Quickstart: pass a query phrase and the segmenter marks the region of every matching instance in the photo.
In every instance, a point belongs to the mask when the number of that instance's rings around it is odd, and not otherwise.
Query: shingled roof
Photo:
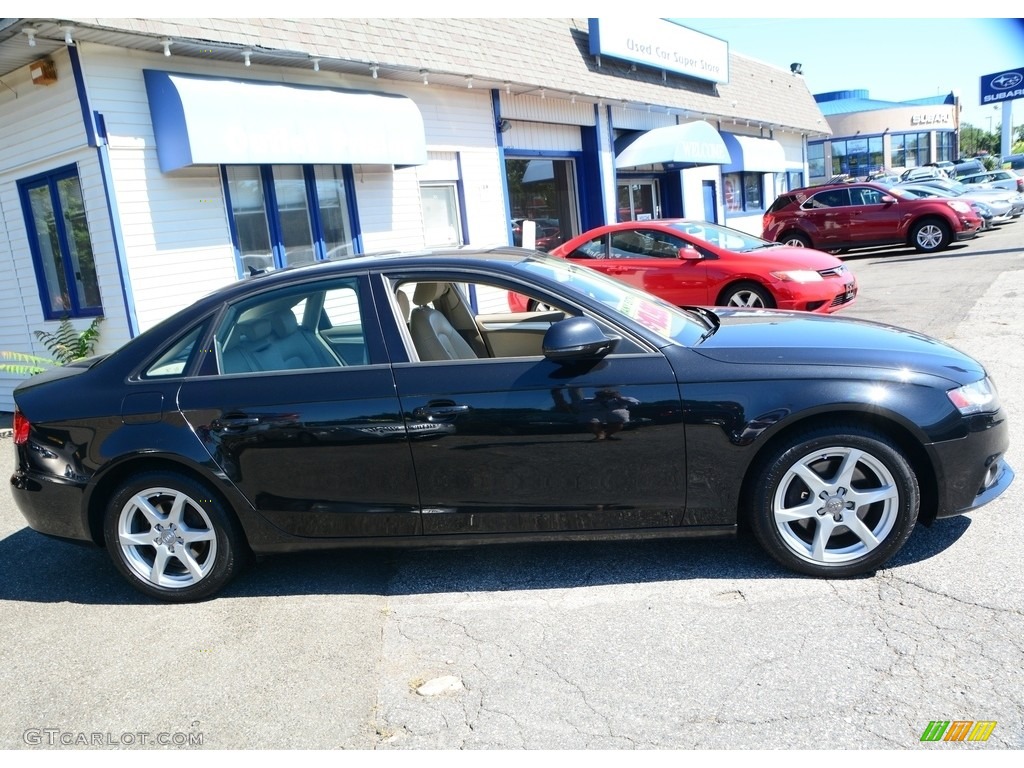
[[[310,55],[321,59],[325,68],[355,62],[365,67],[377,63],[382,77],[417,79],[421,69],[431,73],[431,82],[444,82],[443,75],[460,78],[471,75],[478,87],[511,87],[517,92],[540,88],[593,100],[604,99],[671,108],[714,119],[739,120],[819,134],[831,133],[802,76],[734,53],[730,54],[730,82],[716,85],[674,74],[639,65],[633,72],[628,62],[605,57],[590,56],[587,18],[467,18],[179,19],[79,18],[67,21],[98,32],[125,32],[151,39],[154,51],[160,38],[174,38],[176,55],[187,54],[183,41],[252,48],[254,64],[263,56],[271,63],[307,66]]]

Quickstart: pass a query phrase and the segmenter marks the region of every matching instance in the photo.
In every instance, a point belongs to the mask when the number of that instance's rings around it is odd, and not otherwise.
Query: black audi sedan
[[[44,534],[106,546],[116,568],[142,593],[178,603],[208,598],[226,585],[254,554],[352,546],[457,544],[558,538],[731,535],[746,524],[770,556],[801,574],[838,578],[868,573],[884,565],[904,544],[916,524],[971,511],[999,496],[1011,484],[1006,416],[982,364],[933,338],[881,324],[778,310],[678,308],[589,269],[518,247],[369,256],[255,275],[203,298],[115,351],[32,377],[15,390],[13,495],[31,527]],[[538,311],[509,312],[508,295],[526,296]]]

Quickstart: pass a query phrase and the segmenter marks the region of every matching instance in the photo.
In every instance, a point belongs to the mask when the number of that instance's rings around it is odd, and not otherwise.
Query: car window
[[[184,335],[174,342],[150,365],[143,371],[143,378],[166,378],[184,375],[193,356],[196,351],[195,347],[198,340],[209,324],[204,322]]]
[[[871,188],[856,188],[850,190],[851,198],[854,205],[881,205],[884,194],[882,191]]]
[[[604,258],[606,251],[607,236],[601,236],[588,241],[572,251],[568,256],[570,258]]]
[[[543,356],[543,338],[549,327],[560,320],[579,315],[580,311],[565,303],[540,294],[518,293],[501,284],[484,282],[462,283],[446,279],[423,279],[398,281],[393,287],[396,293],[411,297],[411,306],[404,336],[410,359],[424,361],[460,361]],[[616,353],[633,353],[647,351],[639,344],[625,338],[617,346]],[[623,335],[598,318],[594,318],[607,334]]]
[[[368,358],[359,303],[357,279],[345,279],[292,287],[268,292],[230,307],[214,336],[220,373],[227,374],[316,369],[366,364]]]
[[[850,196],[849,189],[836,189],[832,190],[827,190],[814,195],[805,202],[802,207],[806,209],[813,208],[826,208],[846,206],[850,205]]]

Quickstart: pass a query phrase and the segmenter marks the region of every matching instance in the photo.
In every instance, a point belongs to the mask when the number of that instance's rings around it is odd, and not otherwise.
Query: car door
[[[216,357],[215,373],[186,380],[179,391],[179,409],[216,463],[257,511],[280,530],[301,537],[368,537],[418,534],[420,530],[418,497],[405,427],[365,277],[328,280],[273,290],[225,309],[207,354]]]
[[[873,187],[855,187],[850,188],[851,203],[849,227],[851,242],[866,244],[873,243],[890,243],[903,241],[906,236],[901,229],[902,210],[898,200]],[[889,198],[890,202],[882,202],[885,197]]]
[[[605,247],[599,251],[593,248],[581,255],[586,265],[664,299],[678,306],[713,303],[713,299],[709,299],[707,270],[701,254],[682,238],[656,228],[639,226],[635,228],[609,231],[604,240]],[[693,258],[681,258],[681,251],[691,254]],[[568,255],[572,260],[579,249]]]
[[[560,315],[580,314],[580,308],[548,294],[526,292],[522,286],[499,281],[456,287],[457,275],[423,272],[392,277],[380,286],[378,300],[388,343],[401,408],[407,422],[413,462],[419,484],[424,534],[535,533],[673,527],[682,522],[686,492],[686,468],[680,398],[673,372],[662,353],[625,333],[617,350],[598,362],[565,365],[548,359],[540,351],[545,331]],[[419,295],[410,283],[450,282],[444,311],[454,315],[450,290],[457,288],[464,301],[472,294],[481,306],[514,290],[549,307],[547,326],[537,328],[533,349],[525,349],[521,334],[516,356],[481,356],[461,348],[460,359],[422,359],[417,349],[418,317],[428,318],[436,329],[449,322],[435,317],[436,305],[424,303],[412,310],[409,327],[398,321],[397,303],[388,299],[397,289]],[[524,313],[524,322],[538,322],[537,314]],[[622,331],[604,322],[610,333]]]
[[[797,217],[812,239],[814,246],[818,248],[844,247],[852,242],[850,235],[850,198],[849,191],[846,187],[822,191],[809,197],[802,205]]]

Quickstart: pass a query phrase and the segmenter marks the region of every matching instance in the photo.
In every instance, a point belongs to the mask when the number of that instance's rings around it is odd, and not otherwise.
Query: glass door
[[[618,181],[617,190],[617,215],[618,221],[647,221],[661,217],[660,195],[658,181],[654,179],[633,180]]]

